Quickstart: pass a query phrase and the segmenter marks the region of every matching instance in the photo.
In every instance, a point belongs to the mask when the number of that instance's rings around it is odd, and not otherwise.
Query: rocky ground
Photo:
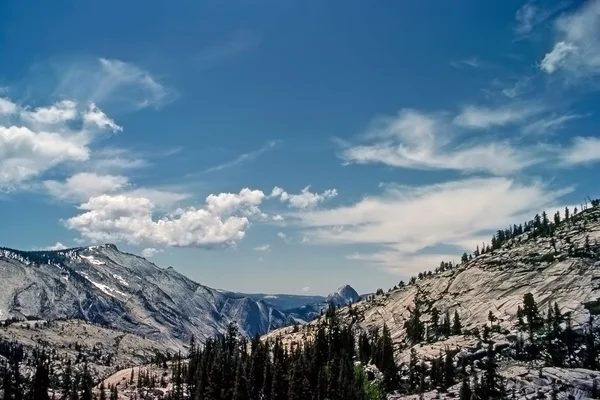
[[[34,321],[13,323],[8,327],[0,327],[0,339],[19,343],[29,350],[36,348],[43,348],[57,352],[53,367],[57,370],[63,369],[67,358],[73,362],[76,368],[80,368],[86,360],[94,379],[99,380],[119,370],[145,364],[151,362],[157,351],[163,354],[169,352],[173,354],[178,350],[155,341],[136,335],[76,320],[70,321],[53,321],[48,324],[43,321]]]

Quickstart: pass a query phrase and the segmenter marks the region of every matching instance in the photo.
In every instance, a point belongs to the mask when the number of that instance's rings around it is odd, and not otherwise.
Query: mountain
[[[163,269],[141,257],[119,251],[115,245],[109,244],[99,246],[85,247],[54,251],[22,251],[0,248],[0,319],[33,317],[49,320],[62,318],[89,321],[131,332],[178,346],[189,341],[193,334],[200,341],[225,331],[231,322],[236,323],[243,334],[250,336],[265,333],[272,329],[292,324],[294,320],[264,301],[232,295],[204,286],[189,279],[171,267]]]
[[[350,303],[354,303],[360,300],[361,296],[349,285],[346,285],[339,287],[337,291],[330,294],[328,296],[326,299],[326,303],[332,304],[338,307],[340,306],[344,306]]]
[[[454,266],[445,262],[434,271],[420,274],[408,284],[400,283],[398,288],[374,296],[338,311],[338,317],[345,323],[368,335],[376,329],[388,328],[395,348],[395,359],[404,375],[410,369],[411,351],[429,369],[443,353],[449,352],[455,366],[466,365],[481,375],[491,359],[486,354],[489,345],[499,359],[498,374],[504,378],[503,389],[510,393],[514,389],[520,398],[551,397],[551,391],[561,388],[561,398],[591,398],[592,383],[600,384],[599,362],[600,346],[600,234],[600,207],[596,201],[593,206],[565,220],[558,216],[550,223],[545,213],[520,228],[497,232],[492,241],[493,245],[483,255],[477,251],[474,258],[464,254],[462,263]],[[268,333],[265,338],[279,337],[287,344],[310,336],[320,322],[319,318],[300,329],[284,328]],[[455,381],[448,391],[440,391],[430,386],[423,398],[455,398],[459,396],[460,383]],[[444,320],[449,319],[448,328],[453,324],[455,313],[461,325],[460,332],[443,332]],[[530,323],[523,310],[533,310]],[[388,398],[405,398],[399,394]]]
[[[262,301],[272,307],[285,312],[288,310],[297,308],[309,304],[321,303],[325,302],[326,297],[322,296],[302,295],[278,294],[251,294],[235,292],[231,292],[221,291],[232,297],[247,298],[257,301]]]
[[[313,320],[318,317],[329,308],[330,305],[334,305],[337,307],[341,307],[354,302],[360,301],[361,297],[350,285],[345,285],[340,287],[337,291],[330,294],[320,302],[310,303],[294,308],[286,310],[286,313],[298,323],[304,324],[305,323]]]

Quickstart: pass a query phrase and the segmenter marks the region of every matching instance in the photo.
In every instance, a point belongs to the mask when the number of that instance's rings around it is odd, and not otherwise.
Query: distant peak
[[[356,290],[347,284],[338,288],[336,292],[332,293],[328,296],[326,301],[329,303],[333,303],[339,306],[358,301],[360,297]]]
[[[356,291],[350,285],[346,284],[347,285],[340,286],[337,290],[338,294],[339,293],[346,291],[350,291],[348,290]]]

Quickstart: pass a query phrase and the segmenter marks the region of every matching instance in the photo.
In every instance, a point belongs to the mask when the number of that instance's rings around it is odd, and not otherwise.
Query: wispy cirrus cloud
[[[461,127],[473,129],[484,129],[515,124],[525,121],[531,117],[544,111],[544,107],[540,105],[530,104],[525,103],[493,108],[480,106],[465,106],[460,113],[454,118],[453,123]]]
[[[54,91],[55,96],[70,98],[83,103],[105,105],[115,109],[131,111],[149,107],[159,108],[173,101],[177,96],[175,91],[162,83],[148,71],[133,63],[114,59],[101,58],[71,61],[54,65],[55,72],[58,77],[58,82]]]
[[[600,138],[596,137],[575,137],[571,146],[559,151],[560,161],[567,166],[571,166],[596,163],[600,162]]]
[[[563,72],[571,80],[600,75],[600,0],[589,0],[574,11],[559,16],[554,23],[554,29],[556,37],[554,47],[541,59],[540,69],[548,74]]]
[[[260,36],[252,32],[246,31],[242,31],[237,33],[229,39],[221,43],[219,43],[203,49],[194,57],[194,61],[201,69],[209,69],[226,62],[257,47],[260,43]]]
[[[475,178],[421,186],[387,186],[382,194],[368,196],[353,204],[326,209],[298,212],[288,215],[288,221],[298,227],[311,239],[311,243],[324,245],[375,246],[377,250],[350,254],[349,259],[365,261],[407,274],[422,270],[428,266],[422,263],[426,258],[433,269],[446,254],[422,254],[424,249],[437,245],[457,246],[457,255],[461,250],[474,251],[465,247],[465,243],[476,243],[484,232],[496,229],[509,221],[524,220],[542,209],[550,207],[562,196],[570,192],[571,188],[557,189],[535,180],[524,182],[502,177],[485,179]]]
[[[466,67],[478,69],[483,67],[487,64],[484,61],[477,57],[473,56],[474,57],[469,57],[464,59],[451,61],[449,64],[453,67],[456,68],[464,68]]]
[[[538,26],[549,20],[559,12],[569,6],[569,2],[565,1],[549,6],[541,1],[529,0],[515,12],[515,24],[514,31],[518,38],[523,38],[529,36],[535,29]]]
[[[202,171],[202,173],[207,173],[214,172],[230,168],[236,166],[240,164],[254,160],[266,152],[273,150],[280,142],[280,141],[273,140],[268,142],[258,149],[245,153],[243,153],[231,160],[226,162],[209,168]]]
[[[377,125],[364,136],[372,143],[353,145],[346,144],[342,150],[341,157],[345,162],[362,164],[378,163],[396,167],[429,170],[442,169],[469,172],[487,172],[500,175],[513,173],[540,161],[535,154],[523,152],[509,141],[478,137],[477,140],[457,141],[458,133],[452,123],[443,114],[427,114],[411,109],[403,109],[394,117],[381,119]],[[461,118],[462,123],[482,129],[489,124],[498,124],[502,118],[495,115],[490,116],[484,112],[481,117],[475,109],[467,111],[468,116]]]

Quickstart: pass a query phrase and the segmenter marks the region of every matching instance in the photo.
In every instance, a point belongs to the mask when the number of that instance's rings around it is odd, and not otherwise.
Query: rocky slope
[[[68,320],[51,322],[41,321],[16,322],[6,326],[0,325],[0,342],[8,342],[17,343],[23,346],[26,353],[30,353],[37,348],[45,348],[50,352],[52,368],[60,375],[64,369],[66,361],[70,360],[76,370],[82,368],[81,360],[85,359],[92,375],[96,380],[107,376],[123,369],[151,362],[157,353],[165,355],[169,353],[174,354],[183,348],[168,347],[161,343],[133,334],[92,324],[77,320]],[[26,377],[32,372],[27,364],[23,363],[23,373]]]
[[[178,346],[189,341],[193,334],[198,341],[225,331],[229,323],[235,322],[244,334],[251,336],[265,333],[272,329],[294,323],[292,319],[262,301],[230,295],[194,282],[171,268],[163,269],[141,257],[119,251],[114,245],[97,246],[56,251],[24,252],[8,249],[0,249],[0,319],[34,317],[49,320],[60,318],[79,319],[117,328]]]
[[[600,206],[595,206],[580,213],[574,218],[559,225],[553,235],[541,236],[525,233],[508,240],[501,248],[478,256],[448,270],[427,274],[410,284],[339,310],[339,315],[345,322],[365,331],[388,326],[396,349],[395,359],[399,365],[406,365],[413,347],[420,359],[431,360],[447,349],[454,350],[471,355],[480,354],[484,345],[480,333],[454,336],[448,339],[412,346],[408,345],[405,324],[414,308],[415,296],[421,300],[422,322],[428,326],[434,307],[443,315],[447,312],[451,317],[457,311],[462,323],[463,332],[481,332],[484,326],[490,326],[489,315],[493,315],[497,333],[492,341],[508,348],[515,345],[517,316],[517,308],[523,304],[523,298],[526,293],[532,293],[542,314],[556,302],[564,315],[570,315],[575,330],[582,331],[593,314],[600,314]],[[551,380],[537,370],[544,362],[522,365],[507,359],[502,366],[506,377],[524,393],[547,391]],[[548,373],[563,376],[573,398],[588,398],[592,381],[600,379],[598,373],[586,370],[566,371],[555,369]],[[286,343],[298,342],[310,337],[318,320],[299,330],[288,327],[269,333],[266,338],[280,337]],[[456,389],[453,394],[430,393],[430,398],[451,397],[457,394]],[[571,373],[580,377],[569,379]]]

